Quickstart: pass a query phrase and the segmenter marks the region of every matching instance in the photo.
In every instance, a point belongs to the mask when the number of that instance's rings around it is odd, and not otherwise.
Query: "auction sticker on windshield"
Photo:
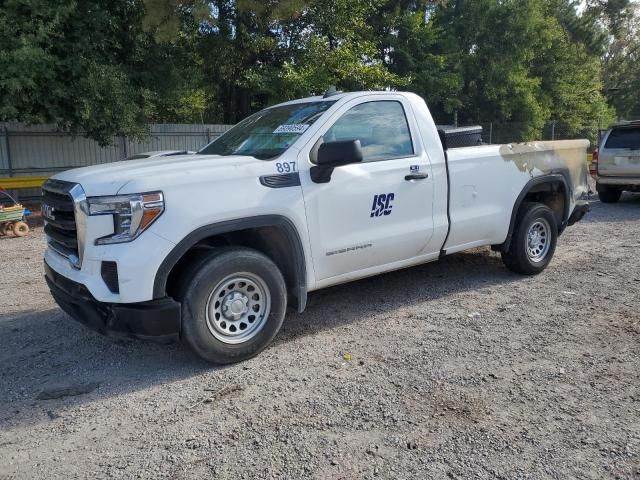
[[[309,128],[310,124],[285,124],[280,126],[272,133],[276,134],[285,133],[293,133],[300,134],[305,132]]]

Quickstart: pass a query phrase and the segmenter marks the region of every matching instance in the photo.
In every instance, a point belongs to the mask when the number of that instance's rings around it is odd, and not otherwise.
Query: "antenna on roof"
[[[343,93],[342,91],[338,91],[335,86],[330,86],[325,93],[323,97],[324,98],[329,98],[329,97]]]

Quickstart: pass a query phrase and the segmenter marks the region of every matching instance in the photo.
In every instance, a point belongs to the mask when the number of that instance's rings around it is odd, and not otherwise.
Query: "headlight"
[[[108,236],[100,238],[95,241],[96,245],[101,245],[130,242],[136,238],[158,218],[164,212],[164,200],[162,192],[150,192],[152,193],[98,197],[91,197],[87,199],[88,207],[90,216],[101,215],[112,215],[114,220],[114,233]]]

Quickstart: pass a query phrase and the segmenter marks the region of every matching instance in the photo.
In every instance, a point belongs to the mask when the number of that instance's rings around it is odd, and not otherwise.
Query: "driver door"
[[[432,177],[428,158],[417,137],[418,130],[407,102],[394,96],[378,95],[348,103],[338,110],[311,142],[311,146],[316,145],[321,136],[323,142],[351,140],[361,140],[364,162],[335,168],[328,183],[314,183],[307,168],[301,175],[301,179],[316,279],[321,281],[349,274],[354,277],[367,275],[366,269],[384,271],[384,266],[412,258],[424,253],[433,232],[432,201]],[[299,165],[311,164],[310,154],[314,149],[307,146],[300,154]]]

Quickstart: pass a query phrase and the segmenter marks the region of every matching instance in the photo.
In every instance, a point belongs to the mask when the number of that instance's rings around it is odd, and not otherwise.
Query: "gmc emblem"
[[[42,211],[42,216],[46,219],[52,220],[55,221],[55,213],[54,215],[55,209],[51,206],[47,204],[43,203],[41,211]]]

